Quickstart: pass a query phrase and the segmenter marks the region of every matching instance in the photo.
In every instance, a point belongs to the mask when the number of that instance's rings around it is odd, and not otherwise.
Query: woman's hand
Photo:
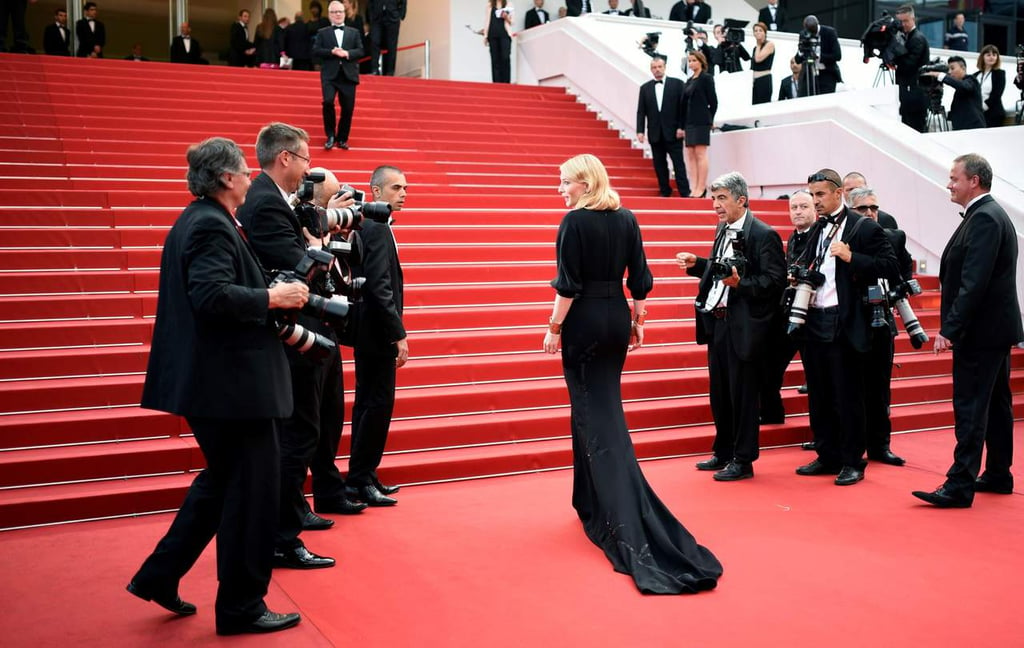
[[[560,342],[560,334],[554,334],[549,331],[546,333],[543,344],[543,350],[547,353],[552,354],[557,353]]]
[[[630,342],[628,349],[629,353],[641,347],[643,342],[644,334],[644,329],[643,325],[639,325],[634,322],[631,327]]]

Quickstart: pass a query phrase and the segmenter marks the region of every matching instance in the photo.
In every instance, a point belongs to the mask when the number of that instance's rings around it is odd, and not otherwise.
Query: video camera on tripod
[[[876,57],[881,59],[883,65],[891,68],[895,66],[895,59],[906,53],[905,36],[902,31],[900,21],[894,16],[883,10],[881,17],[868,25],[860,39],[864,53],[863,62],[867,63],[871,57]]]
[[[745,39],[745,28],[749,21],[726,19],[723,26],[724,32],[724,39],[719,46],[722,59],[722,69],[726,72],[731,73],[741,71],[740,59],[750,60],[750,55],[742,44]]]
[[[660,40],[661,32],[651,32],[646,34],[644,39],[638,42],[638,47],[647,55],[652,58],[660,57],[661,59],[666,57],[656,51]]]

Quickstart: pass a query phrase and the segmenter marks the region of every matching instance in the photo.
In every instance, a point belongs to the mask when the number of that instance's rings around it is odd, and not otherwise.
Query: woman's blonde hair
[[[591,154],[581,154],[569,159],[560,166],[560,172],[566,179],[587,184],[588,188],[574,207],[595,210],[612,210],[617,209],[622,205],[618,193],[611,188],[608,173],[602,162],[595,156]]]

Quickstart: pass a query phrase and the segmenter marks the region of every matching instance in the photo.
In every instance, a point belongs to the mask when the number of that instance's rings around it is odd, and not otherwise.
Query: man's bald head
[[[326,207],[331,198],[340,190],[340,183],[334,173],[324,168],[319,167],[311,169],[311,173],[323,173],[325,177],[325,182],[314,184],[313,204],[322,207]]]

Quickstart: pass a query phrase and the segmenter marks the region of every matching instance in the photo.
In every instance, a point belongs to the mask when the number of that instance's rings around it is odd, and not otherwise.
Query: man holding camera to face
[[[302,492],[307,472],[323,431],[340,434],[342,422],[342,393],[340,359],[333,329],[318,318],[302,313],[297,318],[297,324],[325,339],[321,360],[288,345],[286,351],[291,374],[294,410],[290,418],[283,421],[280,435],[281,457],[280,471],[281,479],[280,521],[275,539],[275,566],[303,569],[332,567],[335,561],[308,551],[299,537],[304,525],[329,526],[329,521],[310,515]],[[239,210],[239,219],[251,245],[264,269],[272,274],[297,268],[311,245],[319,249],[322,244],[306,231],[288,201],[288,196],[297,190],[310,170],[309,138],[304,130],[281,123],[270,123],[261,130],[256,143],[256,153],[262,172],[252,183],[243,208]],[[338,474],[333,485],[319,492],[319,503],[330,503],[331,512],[359,512],[345,509],[344,484]],[[339,197],[330,203],[331,207],[342,206],[343,198]]]
[[[982,105],[981,90],[980,84],[975,76],[967,74],[965,60],[959,56],[951,56],[948,60],[948,73],[929,71],[924,74],[934,77],[941,83],[953,87],[955,91],[948,117],[954,130],[961,130],[977,128],[984,128],[986,124]]]
[[[785,259],[780,236],[772,228],[756,218],[748,209],[749,193],[747,183],[739,173],[733,172],[717,178],[710,186],[712,200],[719,219],[710,259],[687,252],[676,254],[677,263],[688,275],[701,278],[695,303],[697,343],[707,344],[711,403],[716,429],[712,458],[697,463],[698,470],[715,471],[713,478],[717,481],[735,481],[753,477],[752,463],[759,457],[759,382],[765,355],[769,350],[771,326],[785,282]]]
[[[864,388],[866,355],[870,349],[870,308],[866,301],[869,286],[877,284],[878,279],[897,273],[895,254],[881,227],[874,221],[844,207],[841,177],[833,169],[823,169],[808,177],[808,185],[819,219],[808,236],[806,247],[791,270],[796,287],[790,303],[789,333],[800,335],[801,351],[808,387],[810,421],[818,457],[795,471],[800,475],[836,475],[835,485],[852,485],[864,479],[865,425]],[[796,301],[809,295],[811,301]]]

